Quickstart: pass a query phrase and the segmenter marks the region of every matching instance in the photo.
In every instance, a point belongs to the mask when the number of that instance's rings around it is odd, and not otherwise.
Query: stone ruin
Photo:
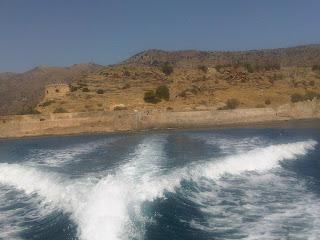
[[[68,84],[50,84],[45,87],[45,93],[44,98],[47,100],[52,99],[56,99],[65,96],[70,92],[70,88]]]

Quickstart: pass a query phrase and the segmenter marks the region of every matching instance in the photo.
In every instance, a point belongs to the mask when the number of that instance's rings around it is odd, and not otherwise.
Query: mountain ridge
[[[308,44],[306,45],[301,45],[292,47],[282,48],[259,49],[232,51],[207,51],[191,49],[187,50],[167,51],[159,49],[151,49],[137,53],[119,64],[130,64],[153,65],[161,64],[166,61],[174,65],[181,66],[186,64],[186,62],[192,62],[196,64],[204,63],[213,65],[218,64],[231,64],[238,61],[245,62],[264,62],[262,63],[276,61],[285,66],[311,66],[320,62],[320,44]]]
[[[15,114],[27,113],[31,111],[43,97],[44,87],[49,84],[60,83],[70,83],[71,81],[80,79],[85,75],[91,72],[101,69],[103,66],[95,64],[82,64],[78,65],[73,65],[69,67],[38,66],[32,69],[22,73],[12,73],[10,72],[0,73],[0,103],[1,101],[0,110],[0,115]]]
[[[250,92],[261,89],[269,92],[265,98],[271,97],[278,104],[288,101],[288,96],[282,97],[273,90],[273,82],[277,81],[282,84],[283,92],[287,95],[297,91],[303,93],[312,89],[317,90],[319,80],[318,71],[311,70],[313,65],[320,66],[320,44],[310,44],[287,48],[265,49],[238,51],[208,51],[188,50],[168,51],[157,49],[151,49],[137,53],[126,60],[113,65],[104,66],[93,63],[83,64],[75,64],[65,67],[47,66],[41,65],[22,73],[14,73],[8,72],[0,73],[0,115],[32,113],[36,106],[43,100],[45,86],[49,84],[62,83],[75,85],[79,90],[72,92],[67,101],[72,101],[82,107],[70,108],[69,111],[108,108],[113,104],[123,101],[122,94],[129,94],[134,104],[130,108],[141,107],[147,107],[143,101],[144,91],[154,89],[160,84],[167,84],[171,90],[178,108],[192,101],[192,108],[203,103],[210,104],[216,104],[225,101],[226,90],[230,92],[234,91],[238,95],[246,89]],[[174,68],[174,73],[167,77],[161,70],[164,63],[170,63]],[[243,106],[252,107],[256,99],[245,100],[246,93],[239,99],[244,101]],[[52,105],[46,112],[63,105],[65,100],[61,100]],[[91,97],[99,107],[89,107],[87,103]],[[87,85],[85,91],[89,90],[90,94],[81,91],[83,84]],[[108,92],[108,94],[97,96],[93,92]],[[78,102],[82,96],[83,106]],[[260,107],[264,102],[259,99]],[[249,71],[247,67],[254,68]],[[106,103],[106,99],[111,102]],[[166,107],[164,102],[162,107]],[[218,70],[222,67],[223,71]]]

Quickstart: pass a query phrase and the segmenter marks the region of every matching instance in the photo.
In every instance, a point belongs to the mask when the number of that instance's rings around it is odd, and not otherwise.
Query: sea
[[[155,240],[218,240],[239,239],[262,240],[320,240],[320,128],[311,126],[297,127],[293,124],[291,127],[267,126],[256,127],[192,130],[152,131],[147,132],[25,138],[0,140],[0,239],[65,240],[114,240],[118,239]]]

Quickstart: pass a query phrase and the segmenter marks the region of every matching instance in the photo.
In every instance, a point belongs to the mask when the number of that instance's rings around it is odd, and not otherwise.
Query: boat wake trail
[[[36,201],[68,213],[78,228],[78,238],[85,240],[116,239],[142,239],[144,234],[144,225],[146,221],[141,211],[141,205],[146,201],[152,201],[157,198],[163,197],[166,192],[173,192],[180,187],[181,180],[200,182],[204,179],[218,179],[227,174],[240,175],[248,171],[252,172],[267,171],[279,167],[280,162],[284,160],[291,160],[304,155],[315,148],[317,142],[313,140],[255,148],[247,152],[243,152],[218,159],[213,158],[206,161],[193,163],[178,169],[165,170],[164,164],[167,159],[165,150],[166,136],[147,138],[140,142],[129,157],[127,162],[118,167],[114,174],[109,173],[103,178],[98,181],[94,178],[71,179],[67,177],[33,167],[15,164],[0,163],[0,184],[12,187],[36,198]]]

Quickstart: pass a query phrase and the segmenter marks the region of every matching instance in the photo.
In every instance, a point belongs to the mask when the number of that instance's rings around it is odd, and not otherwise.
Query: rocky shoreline
[[[55,135],[62,135],[86,133],[100,133],[130,131],[136,131],[153,129],[184,128],[205,128],[238,125],[248,125],[252,124],[304,119],[320,119],[320,99],[309,101],[287,104],[276,108],[258,108],[227,110],[201,111],[161,111],[157,110],[151,111],[129,111],[91,112],[65,113],[26,115],[20,115],[4,116],[0,117],[0,138],[16,138],[30,136]]]

